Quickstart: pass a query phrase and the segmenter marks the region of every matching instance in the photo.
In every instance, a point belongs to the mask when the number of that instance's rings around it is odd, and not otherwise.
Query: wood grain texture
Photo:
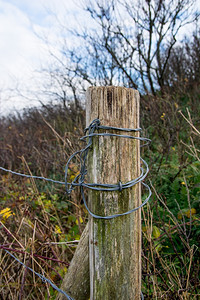
[[[131,299],[140,299],[141,283],[141,211],[139,210],[131,214],[110,220],[95,219],[91,217],[89,222],[89,250],[90,272],[90,300]],[[138,177],[140,173],[140,154],[139,141],[116,137],[94,137],[93,146],[88,155],[88,181],[98,183],[107,183],[116,184],[120,181],[124,183]],[[93,119],[99,118],[102,125],[127,128],[139,128],[139,94],[136,90],[120,87],[109,86],[111,87],[91,87],[87,90],[86,109],[86,125],[88,126]],[[122,213],[140,205],[141,201],[140,188],[140,184],[120,192],[96,192],[89,189],[88,198],[88,204],[90,208],[95,214],[107,216],[113,214]],[[126,134],[125,132],[108,131],[113,133]],[[139,136],[138,132],[131,135]]]

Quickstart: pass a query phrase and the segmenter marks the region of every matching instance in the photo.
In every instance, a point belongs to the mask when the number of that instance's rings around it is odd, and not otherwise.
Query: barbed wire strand
[[[13,173],[11,174],[17,175],[22,177],[31,178],[43,180],[53,182],[51,183],[55,183],[65,185],[65,182],[53,180],[54,179],[46,178],[41,176],[29,175],[17,172],[15,172],[11,170],[1,167],[0,168],[0,169],[6,172]]]
[[[27,269],[31,271],[33,273],[37,275],[43,282],[47,282],[56,290],[61,293],[65,295],[68,300],[74,300],[73,298],[66,294],[66,292],[65,292],[59,288],[50,280],[39,273],[38,273],[31,268],[27,266],[17,258],[11,253],[8,250],[4,249],[7,253],[22,265]]]
[[[80,140],[86,141],[88,139],[86,147],[76,152],[70,156],[66,165],[65,170],[65,180],[64,182],[51,179],[40,176],[28,175],[20,173],[1,167],[0,168],[1,170],[12,173],[12,174],[30,178],[40,179],[54,183],[65,185],[67,193],[70,194],[75,187],[79,186],[81,191],[82,198],[85,206],[88,212],[92,217],[100,219],[110,219],[118,217],[127,215],[143,207],[147,203],[150,198],[152,193],[150,187],[142,181],[145,179],[149,171],[148,165],[144,159],[140,158],[146,169],[146,172],[141,166],[141,174],[137,178],[123,184],[120,182],[117,184],[86,183],[84,181],[87,173],[86,164],[87,157],[89,149],[92,145],[93,141],[93,137],[103,136],[107,136],[124,138],[133,139],[144,142],[146,142],[139,147],[143,147],[150,144],[151,140],[147,138],[141,137],[137,137],[129,135],[109,133],[105,132],[101,133],[95,133],[95,130],[113,130],[131,132],[139,132],[143,129],[139,128],[134,129],[126,128],[121,128],[109,126],[102,126],[99,119],[94,119],[91,123],[85,130],[85,135],[88,130],[88,134],[83,136]],[[90,210],[87,205],[84,193],[83,187],[98,191],[120,191],[120,192],[124,189],[132,187],[141,182],[147,189],[149,194],[148,195],[141,205],[126,212],[112,215],[108,216],[101,216],[97,215]],[[67,180],[68,175],[69,165],[73,158],[79,154],[80,158],[80,173],[75,177],[73,181],[69,183]],[[40,277],[43,281],[47,281],[51,284],[53,288],[62,293],[70,300],[74,300],[55,285],[48,279],[33,270],[25,265],[9,252],[10,251],[4,250],[8,253],[20,263]],[[142,293],[141,294],[141,299],[145,299]]]

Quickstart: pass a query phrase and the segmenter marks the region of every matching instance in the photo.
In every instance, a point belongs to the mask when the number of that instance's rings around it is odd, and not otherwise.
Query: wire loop
[[[123,138],[134,139],[145,142],[141,147],[148,145],[152,140],[142,137],[136,137],[128,135],[120,134],[109,133],[105,132],[98,133],[94,132],[99,129],[110,130],[124,131],[131,132],[140,132],[141,128],[132,129],[128,128],[121,128],[109,126],[102,126],[99,119],[94,119],[90,124],[84,131],[85,135],[80,139],[84,141],[88,140],[86,147],[78,151],[71,156],[68,161],[66,165],[65,172],[65,184],[67,193],[70,194],[75,187],[79,186],[81,190],[82,198],[85,206],[88,212],[92,217],[100,219],[110,219],[129,214],[139,209],[146,204],[151,196],[151,192],[150,187],[146,184],[142,182],[146,177],[149,171],[148,165],[144,159],[140,158],[146,169],[145,171],[141,166],[141,174],[136,178],[128,182],[122,184],[121,180],[118,184],[87,183],[84,182],[87,173],[86,164],[87,157],[89,149],[92,145],[93,141],[93,137],[98,136],[113,136]],[[87,205],[85,197],[83,188],[87,188],[98,191],[120,191],[120,192],[124,189],[131,187],[141,182],[147,189],[149,193],[147,197],[141,205],[126,212],[108,216],[101,216],[97,215],[90,210]],[[69,165],[71,161],[78,153],[80,156],[80,172],[74,179],[70,184],[67,180],[68,173]],[[86,135],[87,131],[89,133]]]

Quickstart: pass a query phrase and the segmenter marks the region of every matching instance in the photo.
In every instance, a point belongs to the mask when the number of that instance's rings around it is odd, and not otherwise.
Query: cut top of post
[[[128,88],[122,87],[109,86],[105,87],[92,87],[88,88],[87,92],[86,101],[86,121],[87,127],[92,120],[97,118],[100,119],[102,125],[117,127],[128,128],[137,128],[139,123],[139,91]]]

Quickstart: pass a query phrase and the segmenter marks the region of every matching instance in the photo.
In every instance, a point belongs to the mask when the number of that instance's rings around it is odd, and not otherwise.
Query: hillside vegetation
[[[148,161],[150,168],[150,173],[148,177],[153,194],[149,203],[142,212],[143,231],[142,274],[142,289],[146,299],[195,299],[200,292],[198,275],[199,265],[200,171],[199,139],[200,91],[198,86],[188,86],[185,81],[182,91],[171,91],[171,94],[141,97],[141,121],[144,131],[144,135],[152,139],[152,143],[149,149],[142,149],[142,156]],[[26,179],[1,171],[0,184],[0,209],[1,227],[0,236],[1,248],[9,249],[28,265],[49,277],[58,285],[67,269],[77,244],[88,218],[78,190],[74,191],[70,197],[66,195],[64,186],[31,179]],[[77,112],[72,104],[67,109],[59,105],[51,105],[38,109],[34,108],[26,111],[21,115],[2,118],[0,122],[1,137],[0,142],[0,166],[24,173],[37,175],[63,181],[65,164],[70,155],[80,147],[79,139],[83,134],[85,123],[85,112],[80,106]],[[26,271],[1,250],[1,294],[5,300],[12,295],[13,299],[35,299],[49,297],[53,299],[57,293],[50,287],[45,286],[32,274]],[[70,166],[70,179],[74,178],[78,171],[78,161],[74,161]],[[66,241],[71,243],[61,244]]]

